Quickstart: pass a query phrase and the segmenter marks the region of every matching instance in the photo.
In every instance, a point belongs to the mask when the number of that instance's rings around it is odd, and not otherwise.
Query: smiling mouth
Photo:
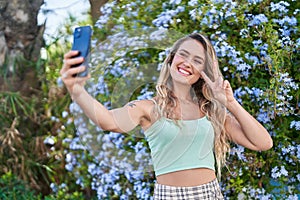
[[[183,68],[179,67],[178,66],[178,71],[181,75],[186,76],[192,75],[191,72],[188,71]]]

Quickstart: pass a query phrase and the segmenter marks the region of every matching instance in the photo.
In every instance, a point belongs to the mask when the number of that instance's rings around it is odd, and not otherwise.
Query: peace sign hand
[[[212,92],[215,99],[225,106],[229,105],[227,104],[235,100],[234,98],[232,89],[230,84],[228,80],[223,80],[223,78],[219,72],[218,67],[218,62],[216,61],[214,61],[213,72],[214,80],[216,81],[213,81],[208,77],[204,71],[201,72],[202,77],[211,89]]]

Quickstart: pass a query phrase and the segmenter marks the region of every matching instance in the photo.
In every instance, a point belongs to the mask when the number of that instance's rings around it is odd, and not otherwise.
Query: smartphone
[[[71,67],[75,67],[82,66],[82,65],[86,67],[85,71],[79,73],[72,76],[84,77],[88,75],[88,67],[90,55],[90,51],[91,47],[90,48],[91,42],[92,30],[91,26],[79,26],[81,27],[76,27],[73,33],[73,41],[72,50],[76,50],[80,52],[74,57],[84,57],[84,62],[76,65],[72,65]]]

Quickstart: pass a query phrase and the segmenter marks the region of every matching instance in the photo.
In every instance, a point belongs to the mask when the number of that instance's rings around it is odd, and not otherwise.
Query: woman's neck
[[[174,94],[179,100],[184,101],[192,101],[191,92],[190,93],[191,87],[191,86],[187,84],[173,83],[173,92]]]

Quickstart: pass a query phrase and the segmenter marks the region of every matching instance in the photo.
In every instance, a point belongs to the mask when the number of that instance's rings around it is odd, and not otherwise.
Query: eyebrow
[[[190,55],[190,52],[184,49],[180,49],[179,51],[184,51],[182,52],[186,53]],[[197,56],[196,54],[195,58],[200,59],[203,61],[204,61],[204,58],[200,56]]]

